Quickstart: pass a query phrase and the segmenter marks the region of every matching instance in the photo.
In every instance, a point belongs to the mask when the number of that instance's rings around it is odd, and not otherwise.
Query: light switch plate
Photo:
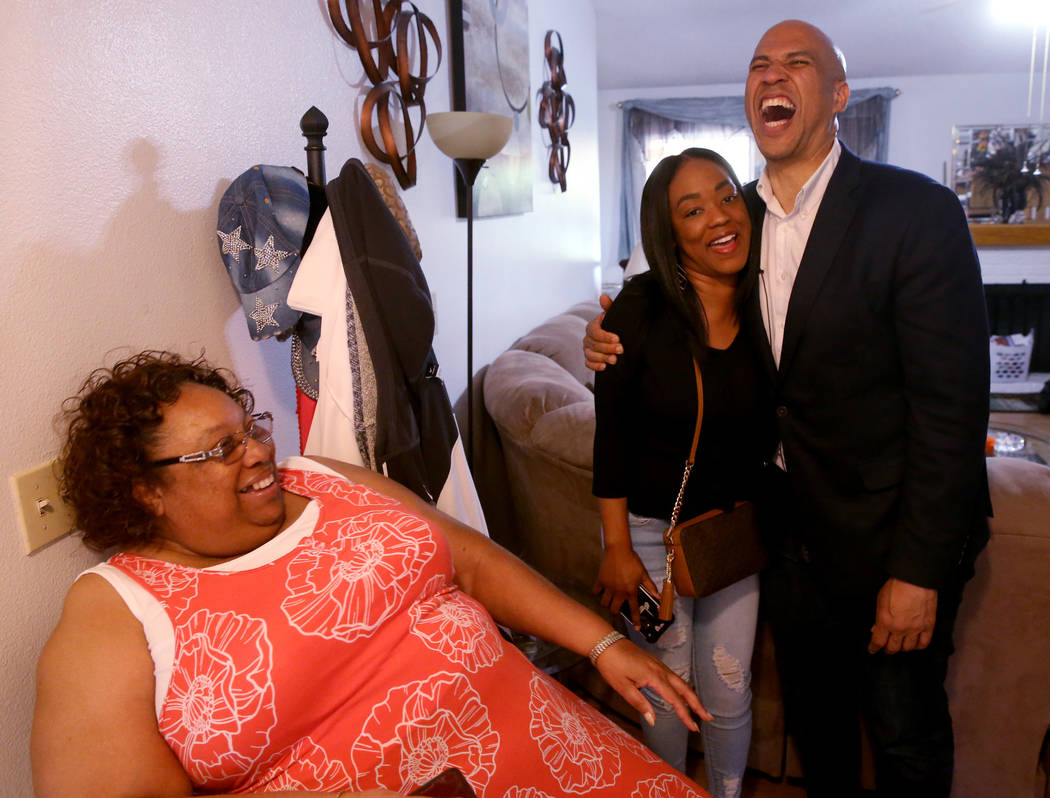
[[[19,524],[27,555],[41,548],[54,540],[67,534],[74,529],[73,512],[60,498],[55,470],[56,461],[52,460],[10,477]]]

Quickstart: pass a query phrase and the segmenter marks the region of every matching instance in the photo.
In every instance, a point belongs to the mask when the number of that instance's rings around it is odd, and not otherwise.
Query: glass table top
[[[988,429],[987,455],[992,455],[1027,459],[1042,464],[1050,464],[1050,442],[1040,437],[1030,433],[997,425]]]

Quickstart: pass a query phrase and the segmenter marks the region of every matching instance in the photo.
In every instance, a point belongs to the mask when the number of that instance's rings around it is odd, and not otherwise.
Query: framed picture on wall
[[[956,125],[953,129],[951,186],[959,197],[971,220],[977,222],[1020,223],[1050,225],[1050,149],[1050,125],[1016,124],[989,124],[985,125]]]
[[[473,194],[475,218],[525,213],[532,210],[531,93],[529,76],[528,13],[527,0],[449,0],[452,75],[453,79],[453,110],[480,111],[512,116],[514,123],[511,138],[501,153],[488,160],[477,178]],[[460,217],[466,217],[468,196],[458,180],[454,180],[457,193],[457,210]]]

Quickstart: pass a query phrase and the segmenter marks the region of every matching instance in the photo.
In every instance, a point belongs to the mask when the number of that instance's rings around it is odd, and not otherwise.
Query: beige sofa
[[[990,458],[989,467],[995,516],[990,544],[978,560],[976,577],[966,591],[956,629],[956,653],[952,659],[948,682],[956,734],[957,760],[953,798],[984,796],[1048,796],[1044,744],[1050,723],[1050,469],[1025,460]],[[573,597],[595,607],[591,590],[601,556],[600,524],[596,503],[590,492],[594,420],[592,375],[583,364],[581,342],[586,321],[598,313],[597,303],[583,303],[533,329],[492,362],[484,377],[484,404],[498,433],[517,527],[510,547]],[[785,729],[769,628],[761,625],[753,664],[754,728],[749,765],[775,778],[801,774]],[[583,663],[572,668],[579,680],[600,699],[624,714],[632,712]]]
[[[600,523],[595,499],[591,494],[592,441],[594,432],[593,373],[584,366],[581,345],[585,323],[601,310],[596,303],[579,303],[564,314],[552,318],[518,340],[489,366],[484,377],[484,405],[498,432],[514,513],[516,543],[511,548],[575,599],[597,608],[591,591],[601,550]]]

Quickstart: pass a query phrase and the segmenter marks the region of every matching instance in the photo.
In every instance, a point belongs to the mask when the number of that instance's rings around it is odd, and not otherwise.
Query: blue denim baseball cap
[[[286,298],[300,261],[302,244],[309,217],[310,201],[306,180],[302,173],[290,167],[255,165],[237,177],[224,193],[219,203],[217,232],[222,260],[234,287],[240,295],[251,338],[257,340],[288,334],[303,315],[287,305]]]

